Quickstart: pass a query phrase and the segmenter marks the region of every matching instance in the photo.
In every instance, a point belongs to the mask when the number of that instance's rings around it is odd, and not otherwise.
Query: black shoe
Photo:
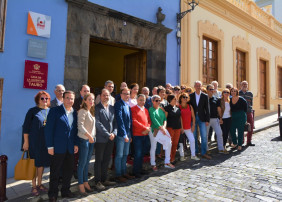
[[[57,198],[55,197],[51,197],[50,199],[49,197],[49,202],[56,202],[57,200]]]
[[[73,193],[69,191],[69,192],[62,194],[61,193],[62,198],[75,198],[76,196],[77,195]]]
[[[255,144],[254,144],[250,142],[251,143],[247,143],[247,146],[255,146]]]
[[[146,175],[149,174],[149,171],[145,170],[141,170],[140,174],[142,175]]]
[[[76,179],[78,179],[77,172],[73,172],[73,177]]]
[[[88,173],[88,177],[91,177],[92,175],[89,171]]]
[[[89,195],[85,192],[81,192],[79,191],[80,196],[83,197],[87,197]]]
[[[141,178],[143,176],[140,174],[135,174],[135,176],[134,174],[135,178]]]

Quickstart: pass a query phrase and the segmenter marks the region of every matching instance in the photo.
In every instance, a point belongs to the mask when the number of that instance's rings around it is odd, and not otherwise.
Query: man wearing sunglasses
[[[229,154],[228,153],[225,149],[224,150],[223,143],[222,131],[220,125],[222,122],[222,119],[220,123],[219,117],[219,114],[221,114],[220,101],[218,98],[214,97],[214,87],[211,83],[207,87],[207,89],[209,100],[210,121],[208,126],[207,127],[207,131],[208,133],[211,126],[214,130],[215,130],[216,134],[218,149],[219,153]]]

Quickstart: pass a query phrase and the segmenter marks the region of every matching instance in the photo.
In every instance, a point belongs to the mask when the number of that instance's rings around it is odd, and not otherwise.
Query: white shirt
[[[145,108],[144,106],[142,107],[141,107],[138,105],[137,105],[143,112]]]
[[[225,109],[222,117],[223,119],[228,118],[230,118],[231,117],[230,112],[230,104],[227,102],[225,102]]]
[[[198,106],[200,98],[200,96],[202,92],[200,90],[200,94],[199,95],[195,92],[196,103],[197,105]]]
[[[58,105],[59,106],[63,104],[63,102],[62,102],[56,98]]]
[[[68,119],[69,125],[71,128],[73,121],[73,113],[74,111],[72,107],[70,111],[67,111],[64,105],[63,106],[64,108]]]
[[[102,104],[105,110],[107,115],[109,116],[109,104],[106,106]]]
[[[133,99],[129,98],[129,104],[130,108],[131,108],[137,105],[137,99],[135,98]]]

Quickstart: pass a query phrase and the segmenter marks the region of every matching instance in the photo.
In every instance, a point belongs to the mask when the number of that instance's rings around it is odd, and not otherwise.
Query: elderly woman
[[[86,196],[88,194],[85,192],[90,192],[94,191],[90,188],[88,181],[88,170],[89,162],[91,158],[93,152],[96,133],[95,123],[94,108],[94,94],[90,93],[87,93],[84,97],[81,106],[80,110],[78,112],[78,126],[79,148],[79,159],[77,175],[78,177],[79,191],[82,196]]]
[[[171,94],[172,95],[168,95],[167,100],[169,103],[169,105],[165,107],[166,114],[167,120],[167,129],[171,137],[172,144],[170,160],[173,163],[175,163],[175,156],[179,139],[181,130],[181,112],[179,108],[176,105],[177,100],[175,95]]]
[[[221,114],[220,115],[220,122],[222,131],[223,139],[223,145],[225,148],[228,139],[229,131],[230,133],[231,121],[232,121],[231,118],[230,101],[230,93],[229,89],[225,88],[222,92],[220,103]]]
[[[233,144],[233,148],[236,148],[238,145],[238,151],[242,150],[242,146],[244,135],[244,127],[247,119],[246,115],[247,109],[247,104],[246,100],[242,97],[239,96],[239,92],[237,88],[232,88],[231,91],[231,95],[232,97],[230,101],[231,114],[232,120],[230,131],[232,139]],[[238,131],[238,139],[236,136],[236,128]]]
[[[50,167],[50,160],[47,148],[45,143],[44,128],[46,124],[47,120],[47,116],[49,112],[50,100],[50,95],[44,91],[39,91],[35,97],[35,102],[37,106],[29,109],[29,111],[27,112],[23,126],[23,133],[24,139],[23,148],[25,151],[29,150],[30,157],[35,160],[36,174],[35,178],[32,181],[32,189],[31,191],[32,195],[37,196],[39,195],[39,192],[46,192],[49,190],[45,186],[41,185],[44,167]]]
[[[157,172],[157,169],[155,159],[155,154],[157,142],[155,139],[155,133],[156,135],[159,130],[163,135],[167,135],[166,127],[167,121],[166,116],[164,112],[160,107],[161,97],[157,95],[153,95],[152,98],[153,107],[149,108],[149,113],[152,125],[151,126],[151,132],[149,135],[151,143],[151,148],[150,152],[151,164],[153,170]],[[168,168],[175,168],[170,162],[171,143],[167,149],[166,147],[165,154],[165,167]]]

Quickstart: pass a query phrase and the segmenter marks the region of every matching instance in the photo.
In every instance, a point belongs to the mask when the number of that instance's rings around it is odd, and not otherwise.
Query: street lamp
[[[199,5],[200,0],[186,0],[186,2],[191,8],[183,12],[179,13],[177,13],[177,22],[180,22],[183,17],[188,13],[194,10],[195,7]]]

